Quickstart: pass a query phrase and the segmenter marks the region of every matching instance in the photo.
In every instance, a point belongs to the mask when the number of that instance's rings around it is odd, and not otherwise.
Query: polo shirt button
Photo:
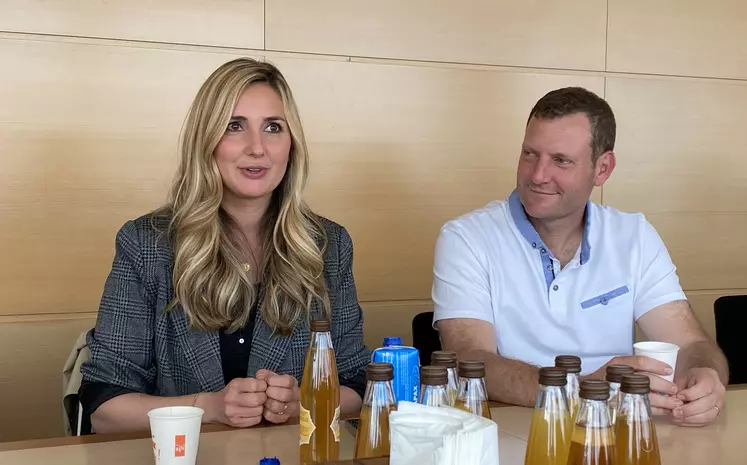
[[[558,285],[554,285],[553,288],[554,291],[557,291],[559,289]]]
[[[536,242],[533,242],[532,245],[533,248],[536,248],[537,246]]]
[[[607,297],[603,297],[600,302],[601,302],[602,305],[607,305],[608,303],[608,299]]]
[[[551,264],[547,266],[548,271],[549,270],[553,270],[553,268],[552,264]]]
[[[544,254],[546,253],[546,249],[544,247],[540,249],[541,253]]]

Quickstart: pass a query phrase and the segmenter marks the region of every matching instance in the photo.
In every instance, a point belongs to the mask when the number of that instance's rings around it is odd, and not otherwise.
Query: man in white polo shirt
[[[584,376],[602,378],[607,364],[621,363],[649,373],[669,374],[675,368],[649,358],[633,356],[634,324],[638,323],[646,338],[680,345],[674,384],[652,375],[652,389],[671,396],[651,395],[651,404],[657,414],[671,414],[678,425],[704,425],[715,419],[721,410],[729,371],[725,358],[694,317],[664,243],[642,214],[628,214],[589,201],[594,186],[602,186],[615,168],[614,146],[616,126],[612,110],[602,98],[580,87],[554,90],[540,99],[530,113],[518,164],[516,189],[505,201],[496,201],[443,225],[436,245],[433,283],[434,319],[445,349],[456,351],[461,359],[480,358],[486,361],[489,398],[518,405],[533,406],[537,392],[538,367],[553,365],[556,354],[573,354],[581,356]]]

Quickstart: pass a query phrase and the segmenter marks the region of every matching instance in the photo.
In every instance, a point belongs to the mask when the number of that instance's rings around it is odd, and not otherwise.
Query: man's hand
[[[705,426],[716,419],[724,405],[725,387],[722,383],[717,372],[711,368],[690,368],[685,377],[677,380],[682,388],[676,397],[686,404],[674,410],[674,423],[681,426]]]
[[[606,379],[606,367],[613,364],[626,365],[630,366],[637,372],[647,375],[650,379],[651,393],[649,397],[653,415],[670,415],[676,409],[680,407],[684,404],[683,400],[675,396],[678,391],[678,386],[660,377],[670,375],[674,372],[672,367],[664,363],[646,356],[621,356],[612,358],[609,362],[592,374],[586,376],[585,378],[598,379]]]
[[[686,402],[685,406],[676,408],[672,411],[674,423],[683,426],[702,426],[714,420],[723,406],[725,388],[723,384],[728,383],[728,364],[725,356],[716,343],[708,336],[686,300],[680,300],[665,304],[650,310],[636,321],[647,340],[673,343],[680,347],[677,358],[677,374],[675,381],[678,386],[676,398],[681,402]]]
[[[264,405],[264,409],[262,414],[265,419],[276,424],[284,423],[290,418],[299,415],[300,397],[300,391],[297,380],[293,377],[289,375],[278,375],[268,370],[261,369],[256,374],[257,379],[265,380],[268,386],[266,391],[267,399]]]

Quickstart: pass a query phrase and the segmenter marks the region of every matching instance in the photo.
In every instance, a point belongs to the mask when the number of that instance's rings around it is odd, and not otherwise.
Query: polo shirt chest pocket
[[[606,306],[612,303],[618,303],[623,300],[622,297],[629,293],[629,289],[627,285],[625,285],[581,302],[581,306],[582,310],[588,310],[600,306]]]

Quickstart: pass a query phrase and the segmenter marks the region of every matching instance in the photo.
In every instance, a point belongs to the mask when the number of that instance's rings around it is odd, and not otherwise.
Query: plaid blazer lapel
[[[261,317],[261,312],[257,311],[256,322],[254,330],[248,370],[248,376],[253,378],[259,369],[266,369],[275,372],[281,367],[287,356],[293,341],[308,340],[309,325],[307,321],[303,320],[297,324],[292,333],[288,335],[273,334],[272,330]],[[264,292],[259,296],[258,309],[261,309],[264,296]],[[303,365],[303,357],[299,362]],[[303,371],[302,365],[299,372]],[[316,304],[312,304],[313,309]]]
[[[287,336],[277,334],[273,335],[270,327],[259,316],[254,331],[248,370],[248,376],[253,378],[259,369],[265,369],[276,372],[283,362],[291,342],[298,328],[295,329],[293,335]]]
[[[180,305],[171,310],[173,326],[175,331],[175,336],[202,392],[215,392],[221,390],[225,385],[220,352],[219,337],[216,331],[208,332],[193,330],[189,327],[187,316]]]
[[[264,299],[264,287],[263,287],[258,298],[255,324],[252,341],[248,370],[248,377],[254,377],[257,371],[261,369],[266,369],[276,373],[283,362],[293,336],[285,336],[273,333],[272,329],[266,323],[260,314]]]

